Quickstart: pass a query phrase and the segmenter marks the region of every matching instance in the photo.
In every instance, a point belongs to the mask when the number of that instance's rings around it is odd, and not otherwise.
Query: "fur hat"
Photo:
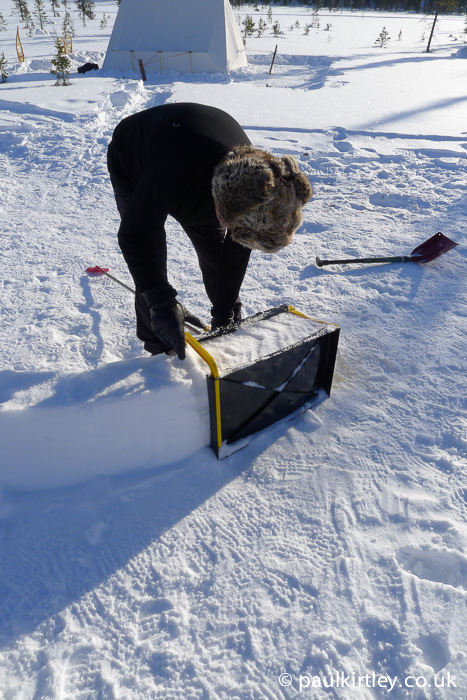
[[[251,146],[237,146],[224,157],[216,168],[212,180],[212,192],[218,217],[229,230],[234,240],[244,246],[270,253],[276,252],[291,242],[294,233],[302,221],[302,207],[312,196],[312,188],[306,177],[300,170],[296,159],[289,155],[278,158],[267,152]]]

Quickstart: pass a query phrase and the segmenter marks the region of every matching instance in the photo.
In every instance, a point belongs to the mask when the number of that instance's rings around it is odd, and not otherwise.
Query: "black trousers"
[[[228,261],[228,268],[236,264],[237,269],[243,279],[248,263],[249,255],[245,256],[245,249],[239,249],[237,244],[232,244],[226,238],[225,230],[220,224],[189,227],[183,227],[196,252],[206,292],[211,304],[215,303],[218,284],[223,281],[218,277],[222,274],[222,262],[225,257]],[[150,313],[144,298],[137,287],[135,297],[136,327],[136,335],[144,344],[144,349],[153,354],[158,354],[172,349],[154,334],[151,327]],[[115,195],[117,207],[121,217],[123,217],[130,197],[116,190]],[[236,321],[241,318],[241,300],[239,296],[234,301],[234,316]]]

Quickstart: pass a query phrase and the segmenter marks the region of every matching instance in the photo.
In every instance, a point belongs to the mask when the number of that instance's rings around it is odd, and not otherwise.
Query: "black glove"
[[[184,325],[185,321],[196,327],[204,328],[202,321],[192,314],[174,299],[161,303],[150,306],[151,326],[154,334],[170,347],[174,349],[180,360],[185,360],[185,336]]]
[[[216,330],[224,326],[230,325],[232,323],[237,323],[241,320],[242,316],[242,302],[239,300],[235,302],[233,309],[230,313],[226,314],[221,314],[217,313],[213,308],[211,311],[212,315],[211,326],[211,330]]]

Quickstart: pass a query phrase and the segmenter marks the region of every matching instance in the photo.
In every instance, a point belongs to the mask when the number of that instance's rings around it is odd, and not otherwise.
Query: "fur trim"
[[[300,170],[296,159],[289,155],[279,158],[252,146],[240,146],[235,148],[225,156],[215,170],[212,182],[212,192],[218,216],[230,231],[233,239],[249,248],[255,248],[273,253],[291,242],[293,234],[302,221],[301,207],[312,197],[312,188],[306,177]]]

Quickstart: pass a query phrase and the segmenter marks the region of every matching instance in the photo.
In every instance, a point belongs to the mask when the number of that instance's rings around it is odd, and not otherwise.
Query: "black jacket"
[[[115,129],[108,151],[108,168],[122,218],[118,236],[119,244],[137,288],[141,292],[151,291],[161,301],[176,294],[167,279],[167,255],[164,225],[167,215],[171,215],[186,229],[211,230],[220,228],[215,212],[211,183],[214,168],[233,146],[251,143],[239,124],[225,112],[212,107],[189,103],[161,105],[125,118]],[[247,267],[250,251],[231,240],[228,233],[223,244],[224,252],[219,254],[218,289],[212,302],[218,314],[230,311],[237,296]]]

